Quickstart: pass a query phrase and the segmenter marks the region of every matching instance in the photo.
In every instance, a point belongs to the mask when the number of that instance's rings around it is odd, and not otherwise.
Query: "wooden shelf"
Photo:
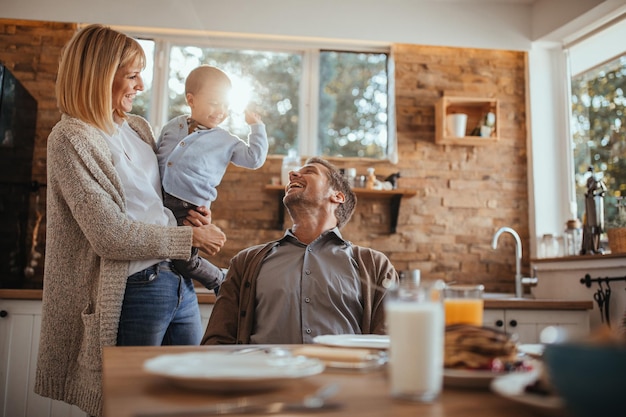
[[[411,197],[416,195],[416,191],[409,189],[377,190],[373,190],[361,188],[354,188],[353,190],[356,195],[364,198],[385,199],[390,199],[390,233],[396,233],[397,221],[402,197]],[[266,185],[264,190],[271,192],[276,192],[278,195],[278,210],[279,216],[276,228],[281,231],[284,227],[284,211],[285,209],[282,201],[284,196],[285,187],[281,185]]]
[[[479,146],[493,143],[499,141],[499,125],[500,117],[498,100],[491,98],[463,97],[455,97],[445,96],[439,99],[435,107],[435,143],[442,145]],[[463,113],[468,115],[466,132],[470,133],[480,122],[488,112],[494,113],[496,118],[494,129],[489,137],[473,136],[458,137],[450,136],[447,131],[445,119],[447,115],[455,113]]]

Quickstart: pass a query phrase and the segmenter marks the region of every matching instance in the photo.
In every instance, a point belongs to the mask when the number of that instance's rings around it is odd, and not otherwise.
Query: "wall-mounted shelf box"
[[[399,212],[400,204],[402,197],[410,197],[416,195],[416,191],[409,189],[377,190],[373,190],[361,188],[353,188],[353,190],[358,197],[367,198],[386,199],[390,199],[390,233],[396,233],[397,221]],[[265,191],[277,192],[278,196],[278,217],[277,229],[281,231],[284,227],[284,211],[285,209],[282,201],[284,196],[285,187],[281,185],[265,185]]]
[[[500,117],[498,100],[490,98],[462,97],[442,96],[435,105],[435,140],[437,144],[448,145],[474,146],[491,144],[499,140],[499,133]],[[446,116],[455,113],[463,113],[468,115],[466,133],[466,137],[458,137],[452,136],[448,133],[446,125]],[[481,121],[488,112],[495,113],[495,125],[492,130],[491,135],[487,137],[475,136],[469,135]]]

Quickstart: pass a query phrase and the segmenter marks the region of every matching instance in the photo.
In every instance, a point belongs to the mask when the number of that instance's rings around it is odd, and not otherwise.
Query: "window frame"
[[[303,70],[299,94],[301,111],[298,128],[298,151],[300,155],[309,156],[318,155],[318,134],[319,74],[320,52],[326,50],[346,52],[383,53],[388,54],[387,81],[387,156],[380,159],[365,157],[340,157],[346,160],[369,160],[375,162],[383,162],[398,163],[395,106],[395,77],[392,48],[390,43],[383,42],[339,41],[285,37],[254,36],[207,32],[203,31],[168,30],[162,29],[126,27],[117,26],[115,29],[134,37],[154,41],[155,52],[152,85],[151,107],[148,120],[157,136],[167,121],[168,91],[167,93],[169,53],[171,46],[184,44],[202,47],[255,49],[270,51],[302,54]]]
[[[578,218],[583,219],[585,208],[577,205],[576,168],[574,158],[574,140],[572,132],[572,84],[573,78],[583,73],[597,69],[621,57],[626,55],[626,46],[622,46],[621,40],[626,32],[626,19],[622,17],[597,29],[590,31],[579,38],[563,45],[563,53],[566,64],[567,102],[567,112],[568,120],[566,125],[567,141],[567,152],[568,158],[565,163],[569,172],[569,199],[573,216],[575,206]],[[607,227],[607,204],[609,200],[608,195],[604,198],[605,232]]]

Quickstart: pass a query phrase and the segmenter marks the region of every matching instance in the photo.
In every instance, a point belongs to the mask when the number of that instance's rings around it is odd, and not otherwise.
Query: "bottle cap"
[[[578,229],[582,227],[580,220],[576,219],[571,219],[566,222],[566,227],[569,229]]]

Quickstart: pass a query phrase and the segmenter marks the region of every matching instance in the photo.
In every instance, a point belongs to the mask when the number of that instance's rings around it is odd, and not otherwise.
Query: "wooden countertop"
[[[41,300],[42,296],[43,290],[39,289],[0,289],[0,299],[11,299],[34,300]],[[213,292],[208,292],[208,290],[203,289],[197,291],[198,300],[200,304],[214,304],[216,296]]]
[[[532,417],[537,415],[537,410],[511,401],[486,389],[463,389],[444,387],[441,396],[432,403],[417,403],[396,400],[390,397],[385,369],[364,373],[326,369],[323,373],[303,379],[295,380],[286,387],[273,391],[248,395],[251,401],[268,402],[276,400],[298,401],[325,384],[338,383],[341,390],[332,398],[343,406],[336,410],[328,410],[318,415],[332,417],[377,417],[384,416],[407,417],[449,417],[456,416],[479,417]],[[159,355],[195,351],[208,351],[229,348],[225,346],[160,346],[156,347],[105,347],[103,353],[103,396],[105,417],[133,417],[141,413],[156,412],[162,413],[171,412],[171,416],[179,415],[184,411],[221,402],[233,401],[241,397],[235,394],[225,395],[199,390],[177,388],[166,380],[144,372],[142,366],[145,360]],[[286,411],[280,415],[293,415]],[[241,349],[239,344],[230,347]]]
[[[574,301],[568,300],[546,299],[487,299],[484,303],[486,309],[525,309],[530,310],[534,309],[547,310],[589,310],[593,309],[593,303],[590,301]],[[0,299],[41,300],[43,290],[4,289],[0,289]],[[216,297],[214,293],[202,288],[197,290],[198,301],[202,304],[213,304]]]
[[[556,258],[533,258],[529,261],[534,264],[535,263],[539,264],[543,263],[562,262],[592,261],[597,261],[599,262],[609,260],[622,259],[626,258],[626,253],[609,253],[605,254],[579,255],[558,257]]]
[[[585,301],[549,299],[528,299],[524,298],[520,299],[506,298],[501,299],[484,299],[484,309],[508,309],[531,310],[589,310],[593,309],[593,301]]]

